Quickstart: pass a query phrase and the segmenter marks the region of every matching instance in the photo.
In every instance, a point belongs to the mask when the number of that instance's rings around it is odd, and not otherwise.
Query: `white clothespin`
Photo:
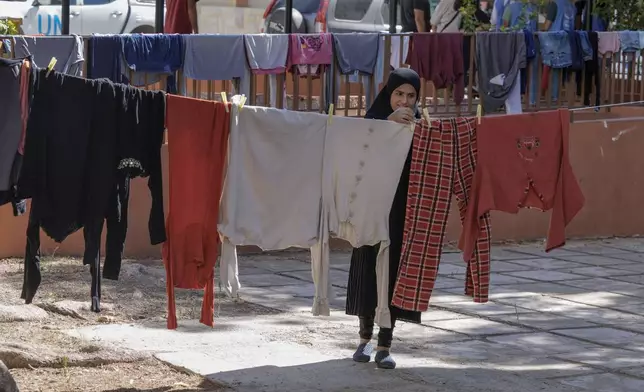
[[[332,102],[329,106],[328,115],[328,124],[331,125],[332,121],[332,119],[334,111],[334,105]]]
[[[229,112],[229,106],[228,108],[229,102],[228,104],[227,96],[225,92],[221,92],[221,96],[222,100],[225,105],[225,108],[226,112]]]
[[[48,65],[47,70],[46,77],[48,77],[50,73],[53,69],[55,66],[57,62],[57,59],[54,57],[52,57]]]
[[[477,107],[477,120],[479,125],[481,124],[482,110],[482,106],[480,103]]]

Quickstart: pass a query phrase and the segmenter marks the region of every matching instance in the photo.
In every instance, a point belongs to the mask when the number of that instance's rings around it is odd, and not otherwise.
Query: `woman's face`
[[[412,108],[417,101],[417,94],[415,88],[410,84],[403,84],[394,90],[391,95],[390,103],[393,110],[403,107],[407,107]]]

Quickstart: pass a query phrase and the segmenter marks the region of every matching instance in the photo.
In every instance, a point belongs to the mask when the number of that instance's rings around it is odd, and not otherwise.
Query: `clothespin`
[[[240,107],[239,109],[240,111],[242,110],[245,103],[247,99],[247,98],[243,93],[242,96],[240,103]]]
[[[334,110],[334,105],[332,102],[329,106],[328,115],[328,123],[330,126],[332,122],[332,118]]]
[[[423,108],[423,115],[425,119],[428,123],[430,122],[430,118],[429,113],[427,108],[425,108],[427,107]]]
[[[221,92],[221,97],[223,101],[224,105],[225,103],[225,108],[226,112],[229,112],[227,96],[225,92]]]
[[[477,107],[477,116],[478,124],[481,124],[482,110],[482,106],[480,103]]]
[[[58,60],[54,57],[52,57],[48,65],[47,70],[46,77],[48,77],[50,73],[53,69],[57,61]]]

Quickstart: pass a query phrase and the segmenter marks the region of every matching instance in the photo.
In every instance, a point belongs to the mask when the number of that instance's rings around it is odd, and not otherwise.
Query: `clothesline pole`
[[[70,18],[70,0],[62,0],[61,7],[61,14],[62,18],[61,22],[62,26],[62,34],[65,35],[69,35],[70,31],[69,32]]]
[[[393,34],[397,33],[397,18],[398,0],[389,0],[389,33]]]
[[[292,32],[292,19],[293,5],[293,1],[291,0],[286,0],[285,3],[286,12],[285,17],[285,33],[287,34],[291,34]]]
[[[164,33],[164,0],[156,0],[155,9],[155,32],[158,33]]]
[[[585,15],[585,25],[584,27],[586,31],[592,31],[592,17],[593,13],[594,1],[592,0],[587,0],[587,3],[584,11]]]

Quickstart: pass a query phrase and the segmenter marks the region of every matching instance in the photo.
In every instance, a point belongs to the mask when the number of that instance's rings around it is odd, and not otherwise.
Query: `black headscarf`
[[[417,94],[417,103],[420,96],[421,81],[418,74],[413,70],[409,68],[398,68],[390,73],[387,83],[380,92],[367,112],[364,118],[371,119],[375,119],[386,120],[390,114],[394,112],[391,106],[391,95],[395,89],[404,84],[409,84],[413,86]],[[416,104],[413,109],[416,118],[420,118],[420,113]]]

